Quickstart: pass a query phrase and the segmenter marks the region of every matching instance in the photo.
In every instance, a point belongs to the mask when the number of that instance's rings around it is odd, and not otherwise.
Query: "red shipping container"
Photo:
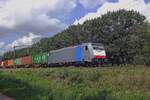
[[[4,67],[8,66],[8,60],[5,60],[4,63]]]
[[[13,60],[5,60],[3,64],[4,64],[4,68],[9,68],[13,66]]]
[[[8,60],[8,66],[13,66],[13,60]]]
[[[22,57],[21,60],[21,64],[24,65],[28,65],[32,64],[32,57],[30,56],[25,56],[27,57]]]

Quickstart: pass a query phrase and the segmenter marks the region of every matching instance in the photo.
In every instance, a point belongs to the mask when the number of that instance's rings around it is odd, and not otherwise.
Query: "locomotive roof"
[[[84,43],[82,44],[81,44],[73,46],[66,47],[54,50],[49,51],[51,52],[55,52],[63,50],[70,48],[76,47],[80,45],[86,45],[90,43]]]
[[[55,52],[63,50],[70,48],[76,47],[82,45],[89,45],[90,44],[96,46],[103,46],[103,44],[99,43],[83,43],[78,45],[66,47],[59,49],[49,51],[51,52]]]

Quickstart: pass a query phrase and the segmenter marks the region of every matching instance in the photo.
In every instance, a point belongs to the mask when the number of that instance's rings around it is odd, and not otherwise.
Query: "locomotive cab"
[[[94,43],[96,44],[92,44],[93,52],[93,57],[94,55],[93,61],[94,63],[99,64],[103,64],[105,59],[106,59],[106,53],[103,45],[99,43]]]

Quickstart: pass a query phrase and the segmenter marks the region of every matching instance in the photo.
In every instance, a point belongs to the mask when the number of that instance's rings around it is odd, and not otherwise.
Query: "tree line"
[[[74,25],[72,25],[63,31],[53,36],[48,38],[44,38],[35,44],[33,44],[31,48],[27,48],[21,49],[16,51],[16,58],[19,57],[28,55],[33,54],[49,52],[49,51],[69,46],[89,42],[99,43],[103,43],[106,49],[108,60],[114,64],[133,64],[150,65],[150,24],[146,21],[146,17],[138,12],[134,11],[127,11],[122,9],[114,12],[108,12],[108,13],[101,16],[101,17],[90,20],[88,20],[82,24]],[[13,52],[8,52],[4,54],[4,59],[9,59],[13,58]],[[28,49],[30,49],[30,53],[26,51],[28,51]]]

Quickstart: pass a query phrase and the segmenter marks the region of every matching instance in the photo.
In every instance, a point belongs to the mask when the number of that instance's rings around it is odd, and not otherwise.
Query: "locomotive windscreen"
[[[103,46],[103,44],[99,43],[92,43],[92,46]]]
[[[93,47],[94,50],[104,50],[104,47]]]

